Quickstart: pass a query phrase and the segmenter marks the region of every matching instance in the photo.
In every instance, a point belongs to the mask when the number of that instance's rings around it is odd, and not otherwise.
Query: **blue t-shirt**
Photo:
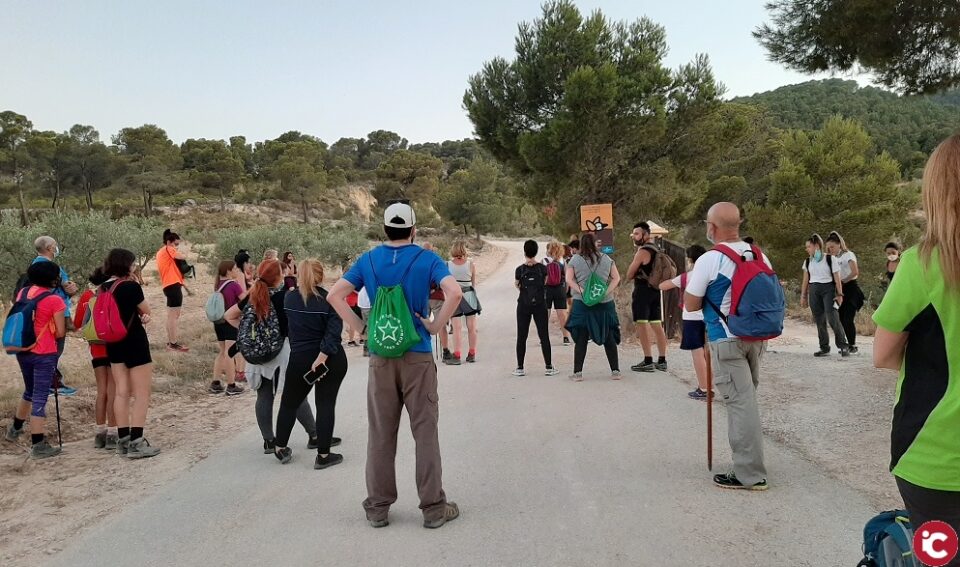
[[[70,317],[70,298],[61,286],[69,281],[69,277],[63,267],[60,267],[60,273],[61,285],[54,289],[53,293],[63,299],[66,305],[65,316],[68,320]],[[37,256],[31,263],[31,265],[35,264],[39,262],[52,261],[43,256]]]
[[[429,316],[429,296],[431,288],[439,285],[442,280],[451,274],[445,262],[435,252],[423,250],[419,245],[410,244],[397,247],[386,245],[382,245],[362,255],[353,265],[343,277],[357,289],[366,288],[371,304],[375,304],[377,290],[380,285],[391,286],[400,283],[409,307],[414,315],[414,323],[421,337],[421,342],[410,349],[411,352],[432,353],[430,336],[416,315]],[[401,283],[400,279],[406,271],[406,277]]]

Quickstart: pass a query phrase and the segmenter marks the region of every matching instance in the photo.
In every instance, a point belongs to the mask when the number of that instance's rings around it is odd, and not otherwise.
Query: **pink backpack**
[[[125,324],[121,318],[118,306],[113,295],[115,288],[120,285],[123,281],[116,281],[112,286],[102,288],[98,294],[97,299],[92,309],[92,321],[95,332],[99,339],[105,343],[115,343],[123,341],[127,335],[129,324]]]

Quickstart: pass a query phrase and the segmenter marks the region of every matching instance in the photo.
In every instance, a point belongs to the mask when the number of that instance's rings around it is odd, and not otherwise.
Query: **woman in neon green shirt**
[[[915,528],[930,520],[945,521],[960,533],[960,135],[955,135],[940,144],[928,160],[923,177],[923,202],[927,223],[926,232],[919,246],[904,252],[895,278],[874,318],[878,326],[874,350],[874,362],[877,367],[899,370],[891,442],[891,468]],[[959,558],[949,565],[960,565]]]

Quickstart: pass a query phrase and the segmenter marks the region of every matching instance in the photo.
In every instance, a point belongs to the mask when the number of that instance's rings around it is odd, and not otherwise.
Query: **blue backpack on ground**
[[[723,315],[718,306],[710,304],[727,325],[733,335],[747,341],[761,341],[773,339],[782,334],[786,310],[786,301],[783,289],[776,274],[763,260],[763,252],[756,246],[750,245],[751,259],[746,259],[746,252],[742,255],[727,245],[719,245],[712,249],[723,254],[736,264],[731,285],[731,307],[728,316]]]
[[[863,544],[864,558],[858,563],[858,567],[921,567],[913,553],[912,546],[914,535],[908,512],[904,510],[884,511],[868,521],[864,528]]]
[[[52,295],[52,292],[44,292],[31,299],[27,298],[29,286],[19,292],[19,297],[8,314],[3,328],[2,343],[4,350],[9,354],[15,354],[29,351],[36,345],[37,337],[35,330],[35,317],[38,304],[44,299]]]

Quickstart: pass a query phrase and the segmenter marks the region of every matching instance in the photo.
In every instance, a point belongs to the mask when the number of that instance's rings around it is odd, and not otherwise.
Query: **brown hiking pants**
[[[437,368],[431,354],[408,352],[402,358],[390,359],[373,355],[370,360],[367,398],[369,431],[366,476],[368,498],[362,503],[368,520],[386,519],[390,507],[397,499],[395,460],[402,408],[406,407],[416,445],[416,479],[420,500],[420,507],[426,520],[431,521],[443,517],[446,501],[442,485],[441,459],[438,435],[439,409],[437,387]]]

